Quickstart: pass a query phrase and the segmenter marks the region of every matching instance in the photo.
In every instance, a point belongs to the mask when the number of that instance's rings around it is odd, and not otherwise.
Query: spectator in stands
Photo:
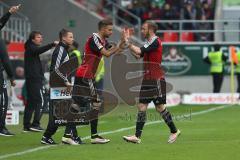
[[[168,3],[167,0],[151,0],[151,3],[158,7],[158,8],[162,8],[166,2],[167,3]],[[148,3],[149,3],[149,2],[148,1]]]
[[[159,6],[154,3],[151,3],[150,9],[149,12],[149,19],[154,20],[159,20],[161,17],[161,9],[158,7]]]
[[[214,16],[212,8],[210,8],[210,6],[207,1],[203,1],[202,3],[202,7],[200,8],[202,8],[201,13],[205,15],[206,17],[206,19],[214,19]]]
[[[198,0],[201,2],[199,3],[204,3],[205,1],[208,5],[212,5],[214,0]]]
[[[119,3],[120,6],[124,9],[129,10],[127,11],[131,12],[132,6],[132,0],[121,0]],[[125,17],[124,18],[125,20],[129,22],[130,20],[131,22],[131,20],[127,14],[121,10],[118,10],[117,12],[117,16],[121,18]],[[122,22],[119,18],[118,20],[118,24],[121,25],[122,23]]]
[[[196,33],[196,36],[195,34],[197,41],[211,41],[212,39],[212,33],[210,32],[203,32],[199,33]],[[211,31],[211,24],[206,22],[199,22],[201,23],[197,23],[196,28],[198,30],[202,30]],[[201,16],[201,20],[204,20],[202,21],[206,20],[206,16],[204,14]]]
[[[151,4],[146,0],[142,2],[143,9],[144,7],[143,13],[141,17],[142,22],[146,22],[145,21],[150,19],[150,14],[149,13],[151,9]]]
[[[136,15],[137,16],[140,18],[141,18],[145,10],[145,6],[144,5],[145,1],[135,0],[133,2],[133,8]]]
[[[171,7],[175,15],[176,20],[177,19],[180,19],[180,12],[181,8],[182,4],[181,6],[181,1],[177,0],[168,0],[167,3],[170,4]]]
[[[172,7],[169,3],[165,3],[164,7],[162,11],[162,15],[161,19],[166,20],[174,20],[179,19],[178,14],[175,10],[174,11]],[[174,30],[178,29],[178,24],[174,23],[163,23],[162,26],[163,29],[168,30]]]
[[[123,19],[125,19],[129,22],[134,25],[137,23],[134,18],[127,13],[125,13],[125,18]],[[130,3],[126,8],[127,11],[135,15],[136,15],[136,11],[135,11],[133,3]]]
[[[194,20],[196,19],[196,15],[197,13],[196,8],[194,6],[192,1],[188,0],[185,4],[184,6],[183,15],[184,16],[182,16],[184,20]],[[191,22],[187,23],[184,23],[183,25],[183,29],[186,30],[192,30],[196,28],[195,25],[195,23],[190,23]]]
[[[142,23],[148,20],[177,20],[181,19],[186,20],[199,20],[203,19],[202,15],[205,15],[207,21],[214,18],[214,7],[210,7],[215,4],[213,0],[120,0],[115,2],[128,11],[134,15],[141,18]],[[183,22],[182,29],[185,30],[195,30],[195,29],[199,30],[200,28],[205,29],[209,29],[209,30],[213,29],[213,23],[208,24],[201,23],[197,22]],[[117,21],[120,26],[123,22],[122,17],[124,17],[124,21],[128,21],[130,25],[135,25],[139,22],[132,16],[122,10],[118,10],[117,15],[118,16]],[[180,27],[179,23],[159,23],[158,26],[160,30],[178,30]],[[213,34],[205,33],[195,34],[194,39],[198,39],[200,41],[211,41],[213,38]],[[108,0],[101,0],[105,2],[106,6],[104,6],[106,9]],[[194,35],[191,32],[190,35]]]

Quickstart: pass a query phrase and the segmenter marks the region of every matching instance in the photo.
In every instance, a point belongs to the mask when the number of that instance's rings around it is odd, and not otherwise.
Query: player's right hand
[[[65,86],[67,87],[67,91],[70,92],[72,91],[73,85],[69,82],[65,82]]]
[[[10,13],[12,14],[17,12],[21,6],[21,4],[16,5],[18,6],[12,6],[9,10]]]
[[[55,46],[59,44],[59,41],[55,41],[53,42]]]

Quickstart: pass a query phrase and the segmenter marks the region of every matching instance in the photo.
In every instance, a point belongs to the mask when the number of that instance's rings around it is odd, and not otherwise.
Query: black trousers
[[[213,79],[213,93],[219,93],[220,92],[223,80],[223,75],[224,77],[223,73],[212,73]]]
[[[5,86],[4,88],[1,84],[0,93],[0,130],[4,128],[5,128],[5,122],[7,111],[8,103],[8,99],[7,90]]]
[[[28,128],[32,126],[40,126],[40,120],[42,115],[43,105],[43,85],[41,80],[35,81],[37,80],[26,79],[27,100],[27,105],[25,106],[23,122],[24,124],[24,128]],[[34,116],[33,121],[31,124],[31,119],[34,112]]]
[[[237,81],[238,85],[237,92],[240,93],[240,73],[235,74],[237,75]]]
[[[57,100],[50,100],[49,105],[49,119],[48,123],[47,128],[44,133],[43,136],[47,137],[48,138],[52,137],[56,132],[58,128],[58,124],[57,126],[54,122],[55,118],[54,120],[53,109],[53,105],[54,101],[59,101]],[[69,123],[66,125],[65,134],[70,135],[74,138],[76,138],[78,135],[76,127],[77,126],[73,123]]]

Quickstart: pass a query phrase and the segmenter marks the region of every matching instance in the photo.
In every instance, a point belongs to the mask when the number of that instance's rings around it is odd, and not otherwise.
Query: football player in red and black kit
[[[180,131],[176,128],[171,115],[165,106],[166,102],[166,83],[164,77],[164,72],[161,67],[162,55],[162,44],[160,38],[156,36],[157,25],[152,22],[148,21],[143,24],[141,29],[142,35],[147,41],[142,47],[138,47],[128,42],[128,47],[133,55],[137,58],[143,57],[144,67],[144,75],[141,87],[139,99],[138,110],[135,135],[129,136],[125,136],[122,138],[128,142],[136,143],[140,143],[142,139],[140,139],[142,132],[146,119],[146,113],[148,104],[152,101],[155,105],[156,110],[158,111],[168,126],[171,133],[167,143],[172,143],[176,141],[177,137],[180,135]],[[129,33],[126,31],[125,37],[127,42],[129,38]]]
[[[101,20],[98,24],[98,33],[93,33],[88,39],[85,45],[85,51],[83,59],[83,63],[78,68],[75,75],[75,80],[73,90],[73,95],[72,97],[74,101],[81,109],[86,108],[90,108],[95,110],[95,116],[92,117],[98,117],[99,106],[101,106],[101,102],[95,86],[95,74],[102,56],[108,57],[112,55],[121,51],[121,44],[125,44],[121,40],[119,44],[110,46],[106,39],[112,35],[113,31],[113,24],[111,20],[107,19]],[[110,140],[102,137],[98,135],[97,129],[98,123],[98,118],[93,118],[90,120],[91,130],[91,144],[101,144],[108,143]]]

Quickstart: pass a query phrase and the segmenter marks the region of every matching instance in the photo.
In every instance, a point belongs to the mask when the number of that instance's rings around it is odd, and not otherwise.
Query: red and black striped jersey
[[[102,55],[100,51],[104,48],[107,43],[107,41],[106,40],[102,40],[98,34],[96,33],[92,33],[94,34],[90,37],[88,39],[85,45],[85,50],[83,59],[83,63],[81,64],[77,70],[76,75],[76,77],[79,77],[93,79],[95,78],[96,71],[98,67],[100,61],[102,57]]]
[[[143,47],[139,48],[141,49],[141,54],[144,60],[144,69],[145,73],[144,75],[144,79],[156,80],[164,78],[164,71],[161,65],[162,59],[162,44],[160,38],[156,36],[155,36],[151,38],[151,40],[146,42]]]

